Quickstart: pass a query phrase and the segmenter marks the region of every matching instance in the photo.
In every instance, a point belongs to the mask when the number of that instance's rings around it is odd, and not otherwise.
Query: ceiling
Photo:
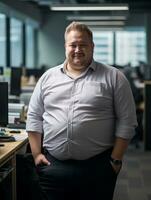
[[[22,1],[27,2],[34,5],[39,7],[40,9],[47,8],[52,4],[79,4],[77,5],[84,4],[97,4],[104,3],[108,4],[121,3],[125,3],[129,4],[130,11],[139,12],[150,12],[151,10],[151,1],[149,0],[19,0]]]

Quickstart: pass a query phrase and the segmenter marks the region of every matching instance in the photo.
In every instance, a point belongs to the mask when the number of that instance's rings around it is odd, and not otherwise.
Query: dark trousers
[[[83,199],[90,200],[112,200],[115,186],[116,182],[117,176],[110,163],[110,159],[111,149],[106,151],[101,154],[89,159],[83,161],[71,160],[62,161],[58,160],[53,157],[46,151],[45,152],[47,159],[51,162],[51,166],[37,166],[37,169],[39,177],[40,185],[43,192],[43,199],[46,200],[85,200]]]
[[[34,162],[33,157],[31,153],[27,153],[23,155],[17,155],[16,160],[16,169],[17,181],[16,179],[17,185],[17,200],[40,200],[42,199],[41,194],[41,188],[39,184],[39,178],[37,175]],[[5,194],[9,193],[8,189],[6,186],[5,188],[6,191]],[[0,198],[1,200],[1,195]],[[2,199],[3,200],[3,196]]]

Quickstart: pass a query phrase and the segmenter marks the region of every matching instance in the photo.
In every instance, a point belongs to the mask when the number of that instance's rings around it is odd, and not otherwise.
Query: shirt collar
[[[95,71],[96,69],[96,63],[93,59],[91,63],[88,67],[89,70],[90,68]],[[67,72],[65,71],[66,69],[66,63],[67,65],[66,59],[62,64],[60,68],[60,69],[63,73]]]

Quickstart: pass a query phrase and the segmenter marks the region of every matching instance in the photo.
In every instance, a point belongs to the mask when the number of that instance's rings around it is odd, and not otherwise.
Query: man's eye
[[[75,48],[76,48],[76,45],[69,45],[70,47]]]
[[[73,48],[79,47],[77,48],[84,48],[88,45],[85,44],[77,45],[71,44],[73,45],[68,45]]]
[[[88,45],[85,44],[80,45],[81,48],[84,48]]]

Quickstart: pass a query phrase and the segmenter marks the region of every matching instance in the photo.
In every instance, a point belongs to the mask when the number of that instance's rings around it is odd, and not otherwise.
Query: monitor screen
[[[44,72],[44,70],[43,69],[33,68],[28,69],[30,68],[26,68],[26,76],[28,77],[33,76],[37,79],[39,79],[42,75]]]
[[[2,66],[0,66],[0,75],[3,75],[4,74],[4,70]]]
[[[0,82],[0,126],[5,127],[8,123],[8,82]]]
[[[16,67],[11,67],[11,71],[10,86],[10,94],[13,95],[19,96],[21,92],[21,82],[22,68]]]
[[[144,80],[151,80],[151,65],[149,65],[145,64],[144,67]]]

